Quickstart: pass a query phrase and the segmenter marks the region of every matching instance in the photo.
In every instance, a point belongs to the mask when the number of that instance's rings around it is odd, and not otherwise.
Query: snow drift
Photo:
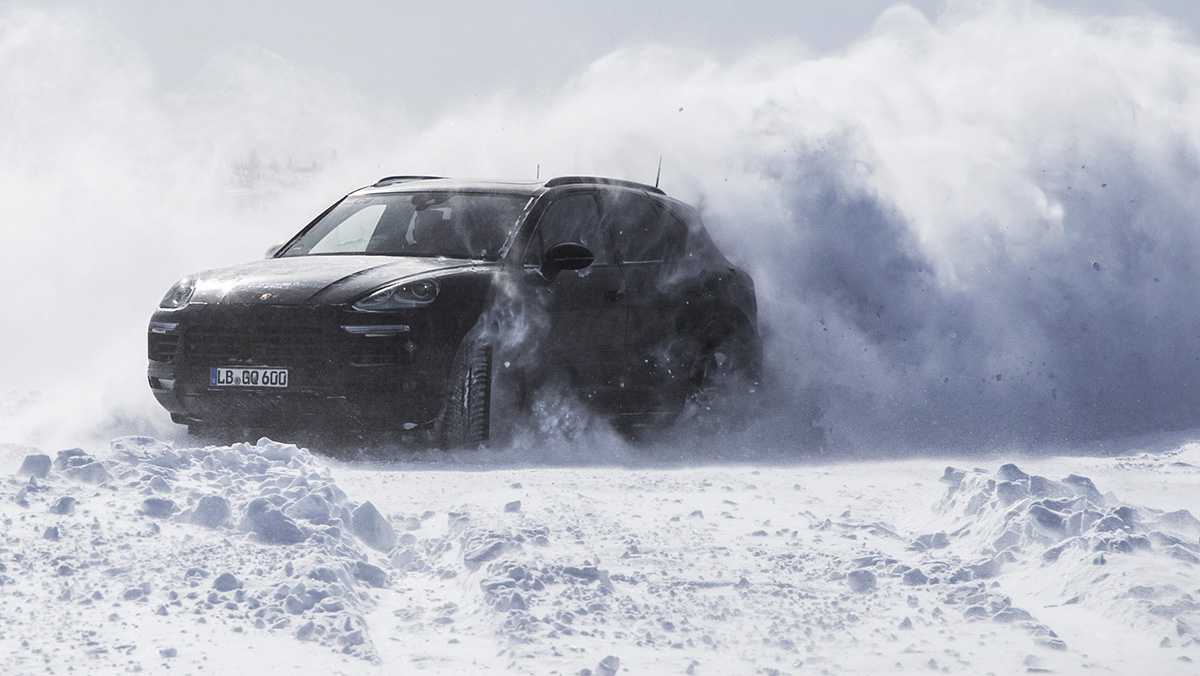
[[[1186,509],[1165,511],[1124,503],[1112,492],[1102,494],[1091,479],[1073,473],[1058,481],[1027,473],[1012,463],[1001,465],[996,472],[947,468],[942,480],[949,486],[940,508],[957,519],[950,533],[940,532],[916,541],[916,549],[933,550],[944,548],[951,552],[977,557],[958,568],[945,569],[951,582],[995,579],[1007,565],[1040,568],[1038,575],[1055,581],[1062,605],[1085,603],[1095,610],[1119,617],[1133,627],[1151,627],[1169,637],[1163,646],[1200,644],[1200,604],[1196,598],[1196,565],[1200,563],[1200,521]],[[1066,648],[1052,631],[1034,622],[1028,612],[992,601],[980,586],[977,594],[962,599],[966,620],[1022,621],[1056,648]],[[1134,563],[1120,560],[1126,557],[1139,559]]]
[[[2,499],[21,508],[14,515],[4,511],[4,552],[16,552],[0,570],[7,602],[0,602],[0,615],[11,619],[21,614],[16,605],[49,605],[54,624],[76,632],[99,626],[181,616],[189,621],[223,623],[231,631],[265,630],[285,632],[370,661],[376,653],[362,616],[374,605],[370,590],[390,582],[380,549],[388,550],[395,536],[391,525],[370,502],[352,503],[310,453],[293,446],[262,440],[255,444],[177,450],[145,436],[117,439],[103,460],[79,449],[26,456],[17,473],[5,482]],[[117,643],[132,638],[124,634],[91,641],[87,653],[102,665],[120,664],[123,652]],[[17,632],[37,631],[39,626],[18,626]],[[176,655],[178,644],[158,646]]]
[[[997,469],[939,469],[933,460],[910,460],[760,469],[732,466],[685,469],[543,468],[396,464],[340,465],[275,441],[187,449],[140,436],[114,440],[107,452],[30,453],[0,478],[0,646],[0,670],[16,674],[83,664],[96,671],[197,666],[224,652],[239,669],[256,649],[275,670],[294,665],[315,671],[332,659],[345,671],[389,673],[420,665],[440,671],[484,670],[532,673],[617,670],[731,672],[825,668],[838,673],[923,672],[930,668],[1005,673],[1032,668],[1071,673],[1142,668],[1154,673],[1186,673],[1200,652],[1200,523],[1192,514],[1200,444],[1165,453],[1108,459],[1052,458],[997,464]],[[1154,481],[1150,506],[1105,489],[1126,474],[1139,486]]]

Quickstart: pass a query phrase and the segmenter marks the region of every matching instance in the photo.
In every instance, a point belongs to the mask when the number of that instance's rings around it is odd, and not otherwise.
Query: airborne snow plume
[[[1200,47],[1162,20],[1132,17],[1092,19],[1015,1],[955,4],[934,19],[901,5],[882,14],[870,32],[838,53],[813,57],[797,44],[777,44],[724,61],[663,45],[625,49],[595,62],[550,98],[532,100],[509,90],[414,129],[399,109],[295,67],[267,52],[243,47],[218,56],[194,80],[164,83],[134,45],[88,14],[17,8],[0,13],[0,145],[0,202],[12,258],[0,273],[5,288],[22,288],[0,320],[7,354],[5,389],[24,402],[0,410],[2,438],[30,441],[168,429],[141,382],[144,317],[167,286],[186,272],[254,258],[344,191],[395,170],[526,179],[538,162],[546,173],[601,173],[648,179],[661,152],[667,190],[702,205],[712,229],[756,276],[779,411],[765,413],[756,443],[784,443],[801,427],[819,426],[832,445],[860,448],[1067,441],[1195,425],[1200,361],[1190,357],[1200,325],[1189,312],[1197,253],[1198,95]],[[80,350],[75,332],[45,330],[62,307],[89,329],[89,349]],[[57,411],[66,403],[73,413],[67,426]]]

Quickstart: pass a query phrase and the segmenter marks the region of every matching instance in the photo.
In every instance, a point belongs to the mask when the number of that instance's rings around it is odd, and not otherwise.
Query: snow
[[[90,672],[238,669],[259,665],[336,673],[505,671],[515,673],[882,673],[1011,673],[1031,670],[1193,673],[1200,647],[1200,443],[1114,457],[956,458],[778,465],[516,467],[489,451],[348,463],[275,441],[189,448],[142,437],[124,437],[103,451],[73,449],[56,454],[41,478],[16,456],[0,488],[0,671],[13,674],[86,667]]]
[[[371,555],[348,529],[349,514],[356,508],[334,484],[327,466],[305,450],[269,441],[223,447],[176,449],[152,439],[134,437],[115,440],[104,458],[76,449],[59,453],[52,468],[43,480],[15,475],[5,484],[4,539],[0,552],[6,593],[0,607],[9,627],[4,640],[21,642],[21,650],[6,652],[5,674],[32,669],[42,660],[47,665],[87,660],[98,670],[123,669],[142,632],[129,629],[152,620],[171,626],[220,623],[228,633],[273,632],[292,634],[328,649],[369,663],[377,659],[362,616],[374,603],[364,590],[387,579],[383,568],[369,563]],[[318,495],[332,508],[319,520],[284,515],[291,503],[310,502]],[[37,644],[47,626],[56,628],[58,641],[74,647],[52,651]],[[147,649],[186,661],[187,651],[149,645]]]
[[[470,103],[427,125],[397,125],[389,105],[254,48],[216,60],[197,81],[157,87],[156,65],[113,28],[80,13],[21,8],[0,15],[0,44],[14,65],[0,81],[18,138],[5,146],[9,248],[6,317],[42,317],[66,299],[84,299],[87,331],[46,331],[46,321],[10,321],[0,409],[0,675],[49,672],[582,673],[1197,673],[1200,645],[1200,434],[1148,450],[1114,438],[1196,425],[1200,365],[1194,352],[1195,168],[1179,151],[1195,135],[1200,71],[1196,40],[1149,16],[1081,16],[1022,3],[984,3],[934,18],[903,7],[887,11],[864,38],[829,56],[773,47],[712,57],[660,44],[614,52],[580,72],[564,94]],[[755,276],[772,393],[757,403],[745,443],[680,434],[648,447],[628,447],[582,410],[563,412],[557,395],[536,400],[534,429],[512,447],[474,452],[399,451],[389,461],[335,460],[347,449],[264,440],[228,445],[118,435],[174,433],[144,383],[146,313],[179,274],[254,257],[314,209],[314,196],[371,177],[382,160],[518,178],[536,164],[633,176],[646,168],[646,138],[666,154],[668,192],[701,206],[716,241]],[[270,164],[312,145],[312,170],[229,197],[229,169]],[[856,461],[806,457],[817,446],[869,457],[909,454],[907,459]],[[1046,443],[1102,439],[1089,455],[1047,448]],[[499,152],[478,152],[487,137],[508,139]],[[946,457],[912,457],[931,446]]]

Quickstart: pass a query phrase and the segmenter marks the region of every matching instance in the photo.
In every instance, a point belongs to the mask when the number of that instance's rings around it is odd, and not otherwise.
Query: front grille
[[[377,366],[401,364],[410,353],[412,344],[407,337],[354,337],[351,342],[350,363],[361,366]]]
[[[246,327],[218,326],[193,326],[186,332],[185,349],[190,362],[210,366],[219,366],[229,364],[252,364],[270,366],[306,365],[327,360],[331,357],[320,329],[312,326],[270,326],[259,325]]]
[[[179,334],[170,334],[150,333],[148,336],[148,355],[150,360],[156,362],[169,363],[173,361],[178,351],[179,343]]]

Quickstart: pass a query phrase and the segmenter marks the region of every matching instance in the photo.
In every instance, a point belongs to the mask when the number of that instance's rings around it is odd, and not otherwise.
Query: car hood
[[[195,274],[196,290],[191,301],[213,304],[256,304],[287,305],[352,303],[374,289],[390,282],[419,275],[475,268],[486,269],[494,267],[495,263],[434,258],[375,256],[330,255],[275,258]]]

